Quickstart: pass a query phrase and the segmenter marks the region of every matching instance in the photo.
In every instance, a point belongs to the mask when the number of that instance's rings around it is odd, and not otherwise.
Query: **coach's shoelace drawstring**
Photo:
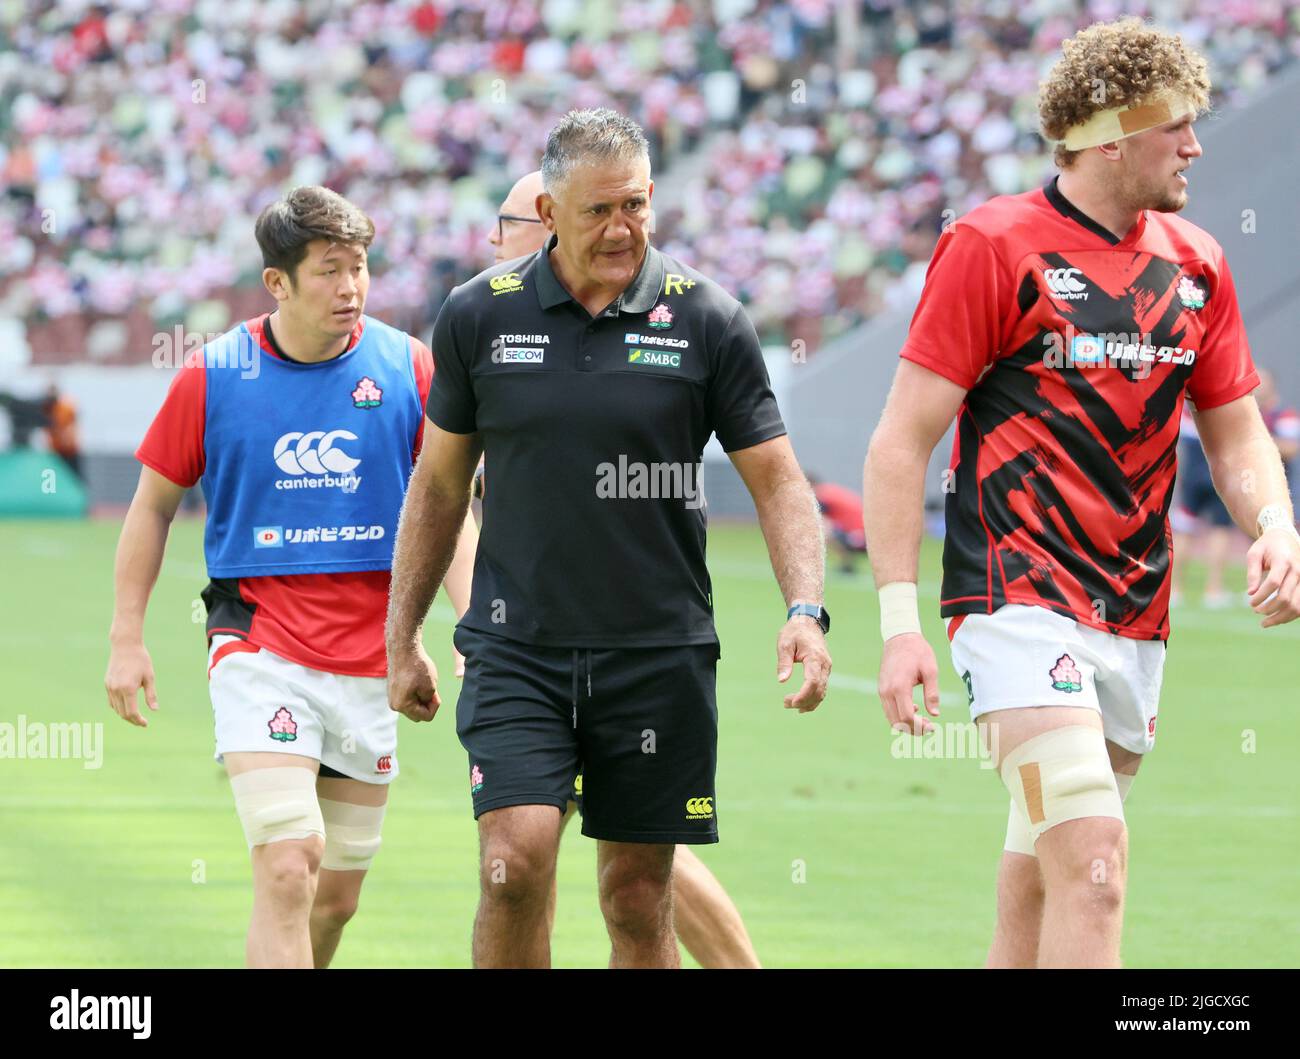
[[[580,649],[574,649],[573,654],[573,678],[571,699],[573,711],[573,729],[577,728],[577,708],[579,692],[579,667],[583,666],[585,670],[588,700],[592,699],[592,681],[591,670],[592,652],[589,648],[586,652],[585,663]]]

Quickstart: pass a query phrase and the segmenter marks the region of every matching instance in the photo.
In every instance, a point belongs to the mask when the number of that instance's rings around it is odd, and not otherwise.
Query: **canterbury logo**
[[[274,447],[274,458],[277,465],[283,472],[292,475],[324,475],[329,473],[344,474],[355,469],[361,462],[335,446],[338,441],[358,441],[356,434],[346,430],[333,431],[289,432],[279,438]]]
[[[1049,290],[1053,295],[1068,300],[1086,300],[1088,296],[1086,285],[1075,277],[1082,272],[1077,268],[1057,268],[1044,270],[1043,275]]]
[[[689,798],[686,803],[687,819],[699,819],[711,817],[713,813],[713,797]]]
[[[489,282],[494,294],[508,293],[522,289],[522,282],[517,271],[490,278]]]

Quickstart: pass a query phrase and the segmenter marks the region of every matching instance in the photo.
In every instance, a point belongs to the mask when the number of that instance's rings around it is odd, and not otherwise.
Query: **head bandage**
[[[325,830],[315,788],[317,778],[313,769],[295,766],[256,768],[231,777],[231,785],[239,815],[249,847],[290,839],[305,839],[314,835],[325,838]]]
[[[1155,127],[1175,121],[1195,112],[1195,107],[1187,97],[1171,93],[1165,93],[1129,105],[1098,111],[1085,121],[1068,129],[1062,142],[1066,150],[1077,151],[1124,139]]]

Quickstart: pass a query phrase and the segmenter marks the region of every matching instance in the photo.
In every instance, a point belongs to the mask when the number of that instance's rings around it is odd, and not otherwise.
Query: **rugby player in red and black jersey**
[[[1013,802],[998,883],[998,924],[988,963],[993,966],[1119,965],[1127,851],[1122,800],[1145,753],[1153,747],[1168,621],[1171,505],[1181,407],[1190,398],[1218,489],[1238,525],[1256,539],[1247,559],[1250,603],[1270,627],[1300,616],[1300,545],[1282,467],[1251,391],[1258,385],[1227,264],[1215,239],[1175,214],[1187,203],[1185,171],[1202,152],[1191,123],[1208,104],[1207,64],[1179,38],[1129,19],[1093,26],[1072,37],[1039,93],[1042,131],[1055,142],[1059,175],[1045,189],[994,199],[958,220],[940,236],[884,413],[871,442],[865,473],[868,545],[880,597],[883,650],[878,689],[890,724],[917,733],[932,730],[939,702],[935,654],[920,632],[916,588],[924,471],[930,452],[956,417],[941,600],[955,666]],[[917,684],[924,685],[924,713],[911,700]]]
[[[263,281],[278,307],[209,343],[180,369],[137,454],[144,467],[120,537],[115,566],[116,596],[106,685],[110,706],[127,721],[146,728],[137,700],[142,687],[150,710],[158,710],[153,664],[142,640],[146,605],[159,571],[171,522],[185,490],[201,480],[208,503],[206,532],[208,675],[215,720],[217,760],[224,762],[253,861],[254,897],[246,954],[250,966],[327,966],[357,905],[362,882],[378,847],[389,782],[397,775],[396,717],[387,707],[384,623],[397,518],[411,468],[423,440],[423,413],[434,369],[429,348],[364,313],[373,225],[363,212],[329,189],[306,186],[267,207],[255,226],[264,261]],[[467,609],[475,532],[469,522],[447,587],[458,614]]]

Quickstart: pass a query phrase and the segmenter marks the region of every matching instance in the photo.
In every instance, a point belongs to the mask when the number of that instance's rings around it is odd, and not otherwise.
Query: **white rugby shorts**
[[[334,674],[303,666],[233,636],[218,635],[213,637],[209,653],[209,689],[214,712],[217,762],[230,752],[282,752],[310,757],[350,778],[376,784],[388,784],[399,772],[396,752],[398,715],[389,709],[385,678]]]
[[[953,665],[965,683],[973,719],[991,711],[1038,706],[1074,706],[1092,709],[1102,715],[1104,738],[1133,753],[1144,754],[1154,747],[1157,710],[1165,659],[1165,642],[1122,637],[1084,625],[1043,607],[1008,604],[989,614],[970,614],[948,619]]]

